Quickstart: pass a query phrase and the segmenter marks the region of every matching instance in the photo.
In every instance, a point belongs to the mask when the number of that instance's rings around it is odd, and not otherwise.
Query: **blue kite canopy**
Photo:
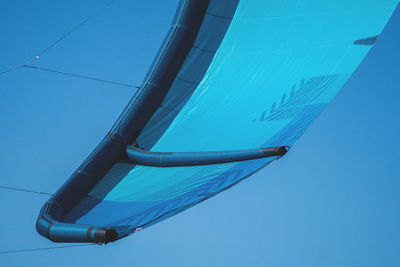
[[[179,5],[171,28],[142,85],[105,138],[71,177],[50,199],[42,208],[36,226],[40,234],[55,242],[86,242],[105,243],[114,241],[176,214],[230,187],[282,156],[304,132],[342,87],[363,59],[382,31],[399,0],[286,0],[183,0]]]

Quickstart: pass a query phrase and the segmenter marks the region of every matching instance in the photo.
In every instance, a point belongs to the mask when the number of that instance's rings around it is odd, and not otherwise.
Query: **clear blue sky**
[[[306,266],[400,266],[400,146],[398,142],[400,131],[400,8],[397,8],[387,27],[367,57],[340,93],[285,157],[257,174],[229,190],[178,215],[113,244],[4,255],[0,255],[0,266]],[[64,182],[106,134],[134,92],[134,89],[25,69],[0,76],[0,162],[2,171],[0,184],[52,193]],[[38,66],[133,84],[141,82],[170,24],[178,2],[161,0],[135,1],[119,0],[32,64]],[[6,0],[0,2],[0,71],[25,62],[108,1],[49,1]],[[49,196],[44,196],[0,189],[1,234],[0,251],[58,246],[36,234],[35,221],[40,208]]]

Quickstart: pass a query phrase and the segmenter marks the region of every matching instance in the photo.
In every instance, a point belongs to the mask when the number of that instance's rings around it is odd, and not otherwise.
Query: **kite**
[[[181,0],[170,29],[142,84],[105,138],[64,184],[42,207],[36,224],[37,232],[54,242],[84,242],[101,244],[115,241],[185,210],[231,187],[284,155],[344,85],[377,40],[399,0]]]

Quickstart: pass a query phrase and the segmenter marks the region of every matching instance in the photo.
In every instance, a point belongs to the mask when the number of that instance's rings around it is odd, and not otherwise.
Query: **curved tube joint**
[[[201,152],[152,152],[143,150],[133,146],[127,146],[126,152],[129,159],[137,165],[160,167],[171,167],[188,166],[207,165],[225,163],[242,161],[263,158],[267,157],[282,156],[287,152],[287,148],[285,146],[269,148],[265,148],[245,150],[225,151]]]
[[[91,243],[104,244],[115,241],[119,239],[117,231],[111,228],[76,224],[59,221],[50,214],[58,215],[60,207],[55,203],[51,201],[44,206],[38,219],[37,218],[36,227],[37,231],[43,236],[54,242],[62,242],[85,243]]]

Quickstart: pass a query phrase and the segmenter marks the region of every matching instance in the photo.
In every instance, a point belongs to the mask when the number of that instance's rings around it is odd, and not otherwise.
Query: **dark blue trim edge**
[[[112,242],[121,238],[114,229],[89,225],[83,225],[61,222],[62,218],[95,186],[117,161],[124,157],[126,146],[134,141],[147,122],[152,116],[166,95],[173,81],[184,62],[196,38],[209,4],[210,0],[181,0],[173,22],[166,39],[163,44],[161,52],[151,70],[146,81],[131,100],[110,132],[68,180],[45,204],[40,211],[36,226],[38,233],[54,242],[73,242],[104,243]]]

